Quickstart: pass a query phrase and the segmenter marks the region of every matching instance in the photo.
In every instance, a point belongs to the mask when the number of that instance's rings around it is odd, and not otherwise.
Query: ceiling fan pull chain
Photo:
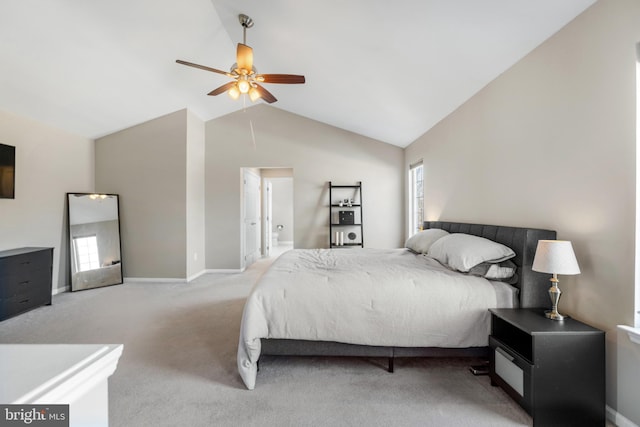
[[[257,150],[257,148],[255,136],[252,120],[250,118],[249,122],[250,126],[251,134],[253,145],[254,150]]]

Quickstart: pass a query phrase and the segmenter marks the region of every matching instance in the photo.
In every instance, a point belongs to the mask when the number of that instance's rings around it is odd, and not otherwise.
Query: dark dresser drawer
[[[30,271],[22,271],[18,274],[7,276],[0,275],[0,298],[7,298],[18,295],[23,295],[38,290],[45,292],[49,288],[48,283],[51,276],[51,267],[47,268],[42,268]]]
[[[40,306],[51,304],[53,255],[53,248],[47,248],[27,247],[0,251],[0,321]]]
[[[4,277],[16,275],[23,275],[27,274],[34,269],[39,269],[44,268],[51,269],[52,265],[52,258],[49,250],[45,249],[46,250],[35,250],[32,252],[26,252],[17,250],[5,251],[0,252],[0,277],[4,278]],[[15,255],[2,257],[1,254],[5,252],[13,253],[13,251],[17,251]]]
[[[33,291],[28,293],[7,298],[0,298],[0,318],[3,319],[17,315],[43,305],[51,304],[51,296],[41,291]]]

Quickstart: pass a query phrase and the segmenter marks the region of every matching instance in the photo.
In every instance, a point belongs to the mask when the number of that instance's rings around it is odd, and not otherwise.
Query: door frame
[[[262,214],[263,220],[263,232],[262,257],[269,257],[271,252],[272,234],[273,227],[272,220],[272,206],[273,201],[272,196],[272,184],[271,180],[267,178],[263,178],[262,183],[262,192],[263,210]]]
[[[258,206],[256,211],[258,216],[256,223],[257,231],[256,233],[257,237],[258,253],[260,254],[262,250],[261,245],[262,226],[261,205],[260,196],[261,198],[261,179],[260,175],[255,173],[252,169],[243,167],[241,170],[241,221],[241,249],[240,260],[241,270],[244,270],[255,261],[255,260],[247,264],[247,247],[246,242],[247,236],[245,218],[246,220],[246,209],[247,209],[245,201],[247,196],[247,188],[246,175],[249,174],[254,176],[257,180],[258,185],[257,198],[256,202]]]

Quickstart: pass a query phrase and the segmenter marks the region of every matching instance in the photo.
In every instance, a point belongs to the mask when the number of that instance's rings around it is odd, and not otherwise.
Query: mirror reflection
[[[71,290],[75,291],[123,283],[121,256],[118,195],[109,194],[68,193],[69,234],[70,240]]]

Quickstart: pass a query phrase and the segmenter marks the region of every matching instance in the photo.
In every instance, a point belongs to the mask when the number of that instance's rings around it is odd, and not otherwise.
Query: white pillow
[[[410,237],[405,243],[405,247],[417,253],[426,254],[433,243],[439,239],[449,234],[447,231],[440,229],[428,229],[419,232]]]
[[[441,263],[461,272],[467,272],[476,265],[485,262],[495,263],[507,260],[515,256],[514,251],[503,245],[485,238],[461,233],[454,233],[439,239],[429,248],[428,255],[436,259]]]

